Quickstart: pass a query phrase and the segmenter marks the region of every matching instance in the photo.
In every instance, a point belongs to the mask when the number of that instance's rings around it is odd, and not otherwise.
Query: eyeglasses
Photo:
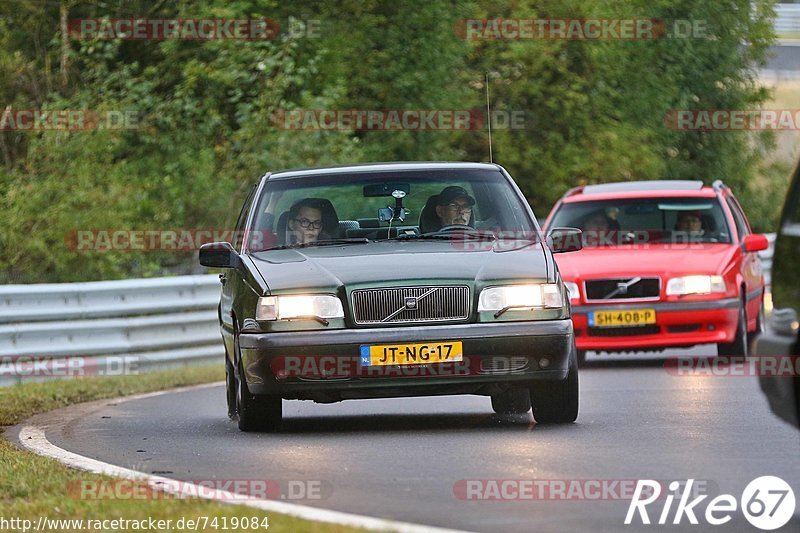
[[[295,218],[294,220],[304,229],[310,229],[308,228],[318,229],[322,229],[322,220],[316,220],[314,221],[304,218],[299,219]]]
[[[457,211],[461,212],[470,213],[472,212],[472,206],[464,204],[454,203],[449,203],[444,206],[453,211]]]

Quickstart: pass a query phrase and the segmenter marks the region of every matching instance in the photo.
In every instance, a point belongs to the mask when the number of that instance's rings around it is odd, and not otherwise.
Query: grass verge
[[[13,519],[28,520],[35,526],[40,517],[70,520],[146,520],[171,520],[171,527],[159,530],[184,531],[176,527],[179,520],[200,520],[207,516],[207,526],[190,530],[219,532],[225,530],[263,531],[264,519],[268,518],[269,531],[314,532],[352,532],[358,529],[308,521],[253,509],[245,506],[216,503],[200,499],[79,499],[67,488],[81,482],[109,481],[115,478],[73,470],[54,460],[18,449],[5,439],[0,439],[0,530],[21,531],[25,522],[1,522]],[[35,414],[77,403],[222,380],[225,374],[217,364],[120,377],[87,378],[37,383],[25,383],[0,389],[0,426],[14,426]],[[136,531],[133,522],[118,528],[109,523],[100,529],[66,523],[50,524],[45,531],[78,531],[99,530]],[[241,520],[246,517],[257,520],[257,527],[232,527],[233,519]],[[212,527],[213,518],[217,518],[216,527]]]

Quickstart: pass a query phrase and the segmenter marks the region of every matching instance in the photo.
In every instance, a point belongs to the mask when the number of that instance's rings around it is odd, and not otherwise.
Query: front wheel
[[[531,408],[530,396],[527,389],[510,389],[500,394],[492,395],[491,398],[492,407],[495,413],[500,414],[523,414],[528,412]]]
[[[277,432],[280,428],[282,417],[282,401],[281,397],[254,395],[249,392],[244,375],[242,365],[240,360],[239,367],[238,391],[237,400],[238,428],[244,432]]]
[[[540,424],[563,423],[573,423],[577,418],[579,407],[579,390],[577,352],[574,345],[570,357],[568,374],[564,380],[552,382],[541,382],[530,388],[530,399],[532,406],[534,419]]]
[[[748,333],[748,348],[752,345],[755,338],[762,334],[766,331],[765,306],[762,298],[762,301],[756,321],[756,328],[754,332]]]
[[[234,349],[238,360],[237,365],[238,375],[235,379],[236,389],[235,403],[239,429],[244,432],[277,432],[280,428],[282,417],[282,398],[278,396],[265,396],[251,394],[247,386],[243,364],[238,346],[238,335],[234,339]]]
[[[747,356],[748,352],[747,333],[747,326],[744,301],[743,300],[739,308],[736,332],[732,343],[718,343],[718,355],[730,357],[733,356]]]

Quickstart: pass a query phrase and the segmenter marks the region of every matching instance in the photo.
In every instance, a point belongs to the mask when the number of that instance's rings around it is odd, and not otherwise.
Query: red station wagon
[[[753,234],[741,207],[729,188],[719,181],[708,187],[700,181],[673,181],[624,182],[576,187],[566,193],[556,204],[544,224],[545,231],[557,227],[576,227],[583,230],[584,247],[582,251],[558,257],[558,267],[569,290],[579,361],[585,360],[586,350],[615,352],[660,350],[666,348],[716,343],[720,355],[747,355],[748,335],[762,330],[764,322],[764,281],[758,252],[768,247],[766,236]]]

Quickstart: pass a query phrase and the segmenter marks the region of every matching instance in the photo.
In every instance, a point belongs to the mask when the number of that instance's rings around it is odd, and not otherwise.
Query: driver
[[[447,186],[438,196],[437,203],[435,211],[441,222],[442,227],[456,224],[461,225],[469,225],[472,218],[472,209],[475,203],[474,199],[463,187],[457,186]]]
[[[676,230],[696,234],[703,234],[703,227],[701,215],[699,211],[690,211],[688,212],[680,212],[678,215],[676,225]]]

